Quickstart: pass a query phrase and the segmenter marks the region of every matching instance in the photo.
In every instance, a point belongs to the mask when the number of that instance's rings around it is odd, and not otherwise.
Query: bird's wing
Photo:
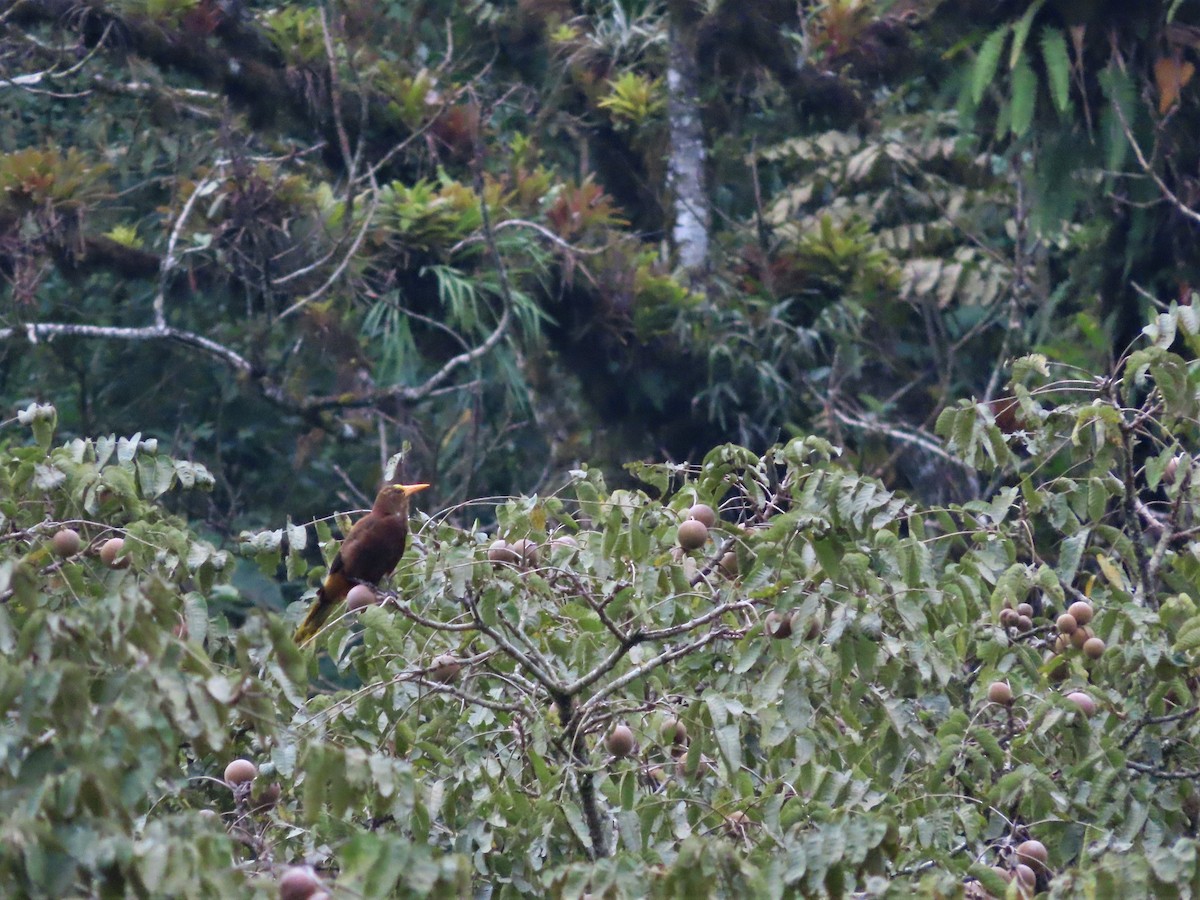
[[[375,584],[393,571],[403,554],[407,532],[407,522],[399,516],[372,516],[360,520],[347,536],[339,552],[342,562],[340,569],[350,578]]]

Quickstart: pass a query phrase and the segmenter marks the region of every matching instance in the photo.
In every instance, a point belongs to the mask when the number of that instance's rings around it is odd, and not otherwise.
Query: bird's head
[[[388,515],[407,512],[410,497],[415,494],[428,488],[430,485],[426,483],[408,484],[385,484],[378,494],[372,512]]]

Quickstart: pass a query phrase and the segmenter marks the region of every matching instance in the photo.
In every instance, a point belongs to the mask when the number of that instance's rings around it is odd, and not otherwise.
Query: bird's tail
[[[298,645],[308,641],[317,633],[336,607],[346,596],[352,586],[350,581],[339,573],[335,573],[328,576],[318,592],[317,597],[306,618],[297,629],[294,635],[294,640]]]

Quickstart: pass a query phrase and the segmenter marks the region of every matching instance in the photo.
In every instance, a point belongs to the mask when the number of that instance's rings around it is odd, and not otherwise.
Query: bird
[[[298,645],[313,637],[354,585],[361,583],[375,585],[394,570],[402,556],[407,542],[410,497],[430,486],[425,483],[411,484],[385,484],[378,494],[369,514],[355,523],[346,536],[305,619],[295,632],[294,639]]]

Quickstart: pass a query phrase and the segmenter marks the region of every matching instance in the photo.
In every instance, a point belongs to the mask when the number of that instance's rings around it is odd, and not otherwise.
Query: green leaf
[[[826,538],[813,538],[811,544],[823,570],[829,579],[835,580],[839,577],[841,559],[845,549],[840,542],[830,536]]]
[[[1070,104],[1070,60],[1067,42],[1061,30],[1053,26],[1044,26],[1041,31],[1040,38],[1041,49],[1051,95],[1054,104],[1059,113],[1066,113]]]
[[[1034,0],[1026,10],[1013,29],[1013,41],[1010,54],[1009,65],[1010,69],[1016,69],[1020,63],[1024,61],[1023,54],[1024,46],[1035,17],[1044,4],[1046,0]]]
[[[1037,78],[1032,68],[1023,56],[1013,70],[1011,82],[1011,118],[1010,127],[1013,134],[1018,137],[1024,136],[1032,124],[1037,95]]]
[[[994,80],[1003,48],[1011,27],[1007,24],[998,28],[989,35],[981,46],[973,67],[970,80],[970,91],[973,102],[977,107],[981,102],[985,92]]]

